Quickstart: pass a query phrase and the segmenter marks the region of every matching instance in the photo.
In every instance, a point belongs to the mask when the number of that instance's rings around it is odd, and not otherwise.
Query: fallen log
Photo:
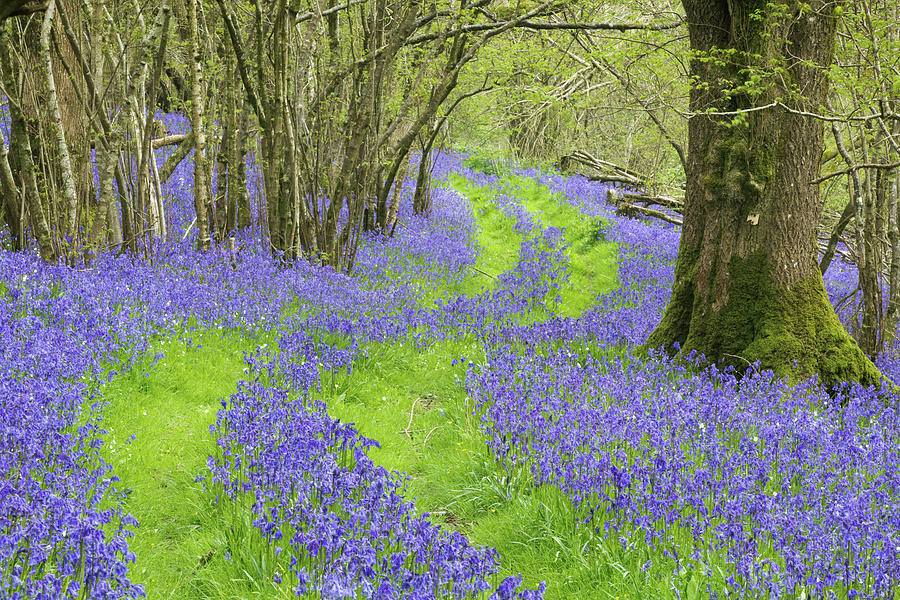
[[[153,149],[156,149],[168,146],[177,145],[187,139],[190,134],[172,134],[157,138],[151,140],[151,145]]]
[[[622,201],[626,201],[633,204],[638,202],[646,207],[654,205],[670,209],[682,215],[684,208],[684,203],[682,199],[670,196],[662,195],[656,195],[644,193],[626,193],[621,196]]]
[[[682,226],[682,220],[674,216],[664,212],[633,204],[625,203],[616,204],[616,213],[633,218],[637,215],[643,215],[659,219],[665,222],[679,226]]]
[[[617,214],[633,217],[640,215],[656,218],[668,223],[681,226],[682,222],[679,217],[650,207],[655,206],[683,215],[684,205],[683,199],[673,195],[651,193],[647,190],[651,188],[647,183],[648,178],[633,170],[599,158],[582,151],[576,151],[560,158],[558,166],[564,173],[574,173],[577,165],[598,171],[599,174],[582,174],[590,180],[605,183],[614,183],[623,186],[626,190],[609,189],[607,193],[607,201],[616,207]]]
[[[565,173],[573,172],[575,164],[579,164],[590,169],[600,172],[599,174],[584,174],[589,180],[607,183],[618,183],[634,187],[644,187],[645,180],[640,174],[625,167],[600,159],[582,151],[576,151],[570,154],[562,156],[559,161],[559,169]]]

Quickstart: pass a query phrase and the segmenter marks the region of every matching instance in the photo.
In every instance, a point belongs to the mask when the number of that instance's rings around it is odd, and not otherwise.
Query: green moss
[[[758,252],[745,259],[733,258],[729,265],[730,281],[728,301],[719,311],[694,311],[684,351],[697,350],[709,357],[742,371],[758,360],[762,368],[771,369],[779,376],[802,378],[817,374],[825,385],[830,387],[841,381],[853,380],[872,385],[882,379],[880,373],[842,326],[829,303],[821,277],[812,277],[786,290],[773,287],[771,269],[763,252]]]
[[[699,252],[680,249],[675,270],[675,282],[671,299],[662,320],[649,337],[646,346],[650,348],[657,348],[662,347],[670,351],[675,343],[683,347],[688,337],[691,325],[694,305],[694,290],[693,279]]]
[[[817,373],[828,388],[842,381],[859,381],[864,384],[874,384],[882,379],[881,374],[843,327],[830,305],[821,278],[813,277],[796,285],[788,292],[770,294],[763,315],[762,326],[752,342],[745,350],[745,355],[752,360],[757,360],[780,375],[810,376]]]
[[[776,165],[780,157],[775,145],[751,137],[745,125],[733,125],[727,129],[728,133],[711,145],[708,152],[709,164],[716,166],[704,177],[703,183],[716,197],[733,202],[742,207],[742,211],[748,211],[757,205],[767,186],[774,176]],[[765,132],[771,128],[762,128]]]

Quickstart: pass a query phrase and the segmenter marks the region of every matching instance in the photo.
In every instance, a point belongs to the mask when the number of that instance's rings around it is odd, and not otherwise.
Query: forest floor
[[[421,351],[409,344],[379,344],[368,349],[374,358],[356,366],[351,377],[341,376],[325,394],[329,413],[381,444],[369,452],[375,462],[407,476],[406,496],[437,523],[464,534],[472,543],[496,548],[501,556],[500,577],[522,573],[527,587],[547,582],[546,599],[588,597],[614,566],[586,548],[591,536],[575,528],[571,501],[553,487],[535,488],[497,468],[463,387],[468,363],[483,360],[483,351],[476,335],[463,340],[438,342]],[[126,372],[117,376],[102,389],[107,401],[103,423],[110,435],[104,454],[129,492],[124,508],[141,523],[128,547],[138,556],[129,573],[136,584],[144,585],[148,598],[277,597],[263,544],[247,516],[242,523],[239,510],[223,514],[200,478],[217,446],[211,430],[222,399],[234,393],[246,375],[244,357],[263,344],[277,344],[270,336],[248,338],[213,329],[186,340],[160,340]],[[576,316],[616,285],[615,244],[598,240],[598,223],[560,201],[543,185],[524,177],[509,175],[503,181],[504,192],[511,194],[543,225],[565,228],[570,275],[555,311],[562,315]],[[516,266],[521,238],[512,219],[489,201],[496,190],[482,187],[460,175],[451,177],[451,186],[470,200],[477,227],[478,260],[467,277],[451,289],[434,290],[435,294],[475,294],[491,288],[496,276]],[[249,551],[238,560],[227,561],[215,554],[235,535]],[[531,318],[547,318],[547,312],[539,309]]]
[[[468,154],[440,153],[433,211],[414,215],[407,184],[394,236],[365,235],[351,276],[299,261],[284,265],[258,244],[260,229],[241,230],[243,252],[198,251],[190,239],[162,241],[153,259],[104,253],[84,269],[44,263],[35,253],[0,252],[0,597],[165,598],[169,599],[324,598],[532,600],[573,598],[695,600],[717,597],[804,600],[812,598],[900,598],[900,419],[895,388],[852,385],[830,392],[814,381],[794,382],[754,370],[739,374],[643,347],[670,299],[680,235],[678,227],[618,215],[609,204],[606,186],[578,178],[509,166],[477,171]],[[173,225],[184,232],[192,218],[190,173],[184,172],[170,190]],[[835,263],[824,280],[833,304],[858,285],[853,265]],[[878,356],[878,368],[894,382],[900,381],[900,346]],[[837,313],[847,328],[858,315],[852,303]]]

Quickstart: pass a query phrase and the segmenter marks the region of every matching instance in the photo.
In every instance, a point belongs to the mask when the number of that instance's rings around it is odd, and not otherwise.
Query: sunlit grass
[[[567,252],[569,260],[569,282],[563,286],[558,312],[565,316],[577,316],[593,305],[598,295],[608,293],[616,287],[616,246],[603,238],[603,225],[600,220],[587,217],[552,193],[550,189],[531,178],[510,175],[503,179],[504,189],[521,200],[523,204],[544,227],[553,226],[563,229],[569,248]]]
[[[207,471],[207,458],[214,453],[216,443],[208,428],[215,422],[221,399],[235,393],[237,382],[245,377],[244,353],[265,342],[235,334],[209,331],[192,335],[187,342],[177,339],[156,343],[145,357],[101,389],[106,402],[102,425],[109,432],[102,453],[120,479],[118,487],[128,492],[123,508],[140,522],[128,547],[138,556],[130,571],[132,581],[144,586],[148,598],[194,598],[198,595],[192,580],[217,556],[221,559],[223,528],[213,510],[213,499],[195,479]]]
[[[468,362],[484,360],[479,341],[472,336],[438,343],[422,351],[409,342],[368,347],[370,359],[358,359],[351,375],[339,374],[323,380],[323,395],[333,416],[355,425],[363,435],[378,440],[382,448],[370,451],[374,461],[407,477],[407,497],[444,527],[462,532],[474,543],[496,547],[503,560],[498,578],[521,573],[528,587],[547,581],[549,598],[606,597],[597,592],[618,570],[604,561],[596,536],[577,526],[572,502],[552,487],[534,488],[527,470],[510,475],[489,452],[463,385]],[[211,430],[221,399],[231,395],[245,375],[244,353],[272,340],[212,331],[194,335],[190,344],[177,339],[158,343],[128,371],[116,377],[101,390],[107,403],[103,425],[109,432],[104,454],[129,492],[123,508],[140,522],[129,547],[138,557],[130,572],[133,580],[146,588],[148,598],[213,598],[282,597],[287,593],[272,584],[275,561],[251,520],[249,507],[230,501],[215,502],[215,490],[206,490],[197,477],[207,473],[207,458],[217,450]],[[571,280],[563,288],[559,313],[576,316],[615,284],[615,248],[598,237],[600,224],[561,204],[545,187],[509,175],[503,182],[543,224],[565,227]],[[450,184],[470,200],[477,225],[478,260],[462,282],[423,293],[430,300],[450,294],[474,295],[492,288],[497,275],[515,268],[522,239],[513,220],[490,202],[493,192],[454,176]],[[532,318],[547,318],[546,310]]]
[[[476,264],[471,268],[472,274],[458,286],[450,291],[472,296],[484,290],[492,290],[497,276],[514,268],[517,264],[522,237],[515,229],[515,220],[505,214],[492,203],[491,199],[496,192],[479,186],[462,176],[454,175],[450,177],[450,186],[469,200],[477,226],[477,234],[476,241],[478,249]]]
[[[483,357],[477,340],[469,340],[441,342],[421,353],[411,346],[370,347],[369,354],[383,358],[361,362],[350,376],[339,381],[328,404],[330,413],[345,422],[353,422],[362,434],[379,441],[380,449],[373,449],[369,455],[378,463],[407,475],[407,498],[414,498],[418,511],[430,513],[434,522],[463,533],[472,543],[496,548],[501,557],[500,578],[521,573],[527,586],[535,587],[544,580],[548,585],[546,598],[592,598],[612,574],[598,563],[597,538],[588,530],[576,526],[575,510],[570,500],[554,487],[534,487],[529,470],[509,474],[490,453],[463,385],[468,360],[480,361]]]

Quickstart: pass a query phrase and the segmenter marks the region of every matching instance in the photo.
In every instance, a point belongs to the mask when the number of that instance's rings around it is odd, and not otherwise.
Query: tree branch
[[[0,22],[10,17],[28,15],[37,12],[43,11],[47,9],[49,4],[49,0],[0,0]]]
[[[673,29],[679,27],[681,23],[650,24],[628,23],[574,23],[570,22],[544,23],[522,19],[522,20],[499,21],[466,25],[448,32],[436,32],[425,34],[411,38],[406,44],[413,45],[434,40],[443,35],[454,35],[481,32],[502,28],[519,28],[540,31],[556,31],[563,30],[594,31],[602,30],[609,31],[631,31],[635,30],[658,31]]]
[[[826,175],[814,180],[810,181],[810,185],[816,185],[832,178],[850,173],[862,169],[877,169],[888,170],[900,167],[900,161],[897,162],[884,164],[885,163],[865,163],[853,165],[847,168]]]
[[[216,0],[219,7],[225,23],[227,32],[232,44],[239,70],[240,76],[250,103],[263,129],[268,130],[268,119],[260,104],[249,77],[248,68],[244,54],[242,44],[238,37],[230,10],[226,6],[223,0]]]

